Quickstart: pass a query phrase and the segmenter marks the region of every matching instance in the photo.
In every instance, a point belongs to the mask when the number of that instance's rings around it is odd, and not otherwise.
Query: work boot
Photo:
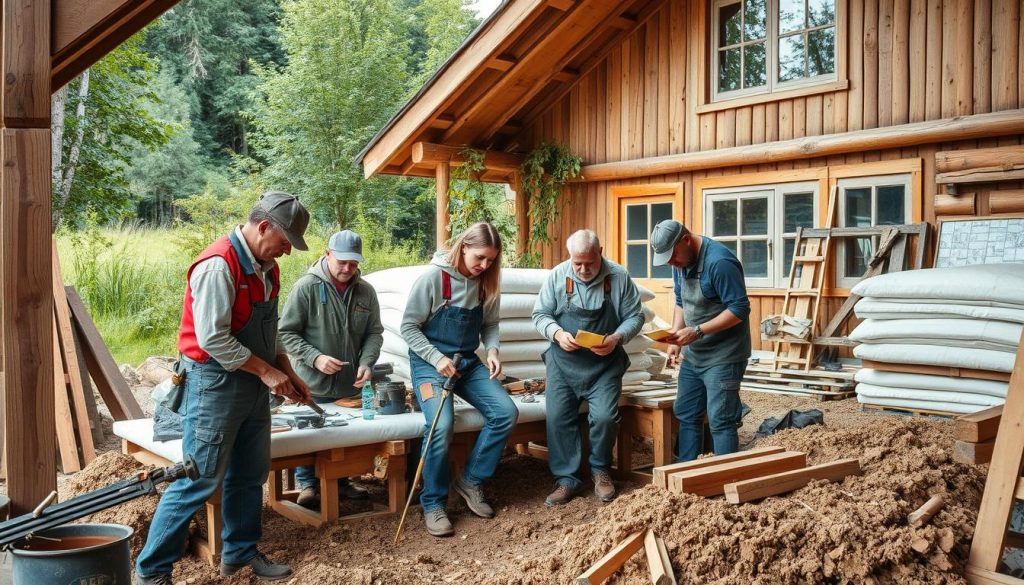
[[[369,499],[370,495],[368,491],[364,488],[351,483],[351,481],[343,478],[339,480],[339,494],[342,499],[357,500],[364,500]]]
[[[254,574],[260,579],[266,581],[275,581],[284,579],[290,576],[293,572],[288,564],[276,564],[272,562],[262,553],[258,553],[253,558],[246,562],[238,564],[230,564],[222,561],[220,567],[220,573],[221,577],[226,577],[232,575],[247,566],[251,567]]]
[[[545,501],[545,505],[548,507],[560,506],[569,503],[578,493],[578,489],[565,484],[559,483],[554,491],[548,495]]]
[[[318,486],[310,486],[302,488],[296,500],[298,505],[308,509],[314,510],[319,508],[320,504],[320,491]]]
[[[433,536],[440,537],[452,536],[455,533],[453,527],[444,509],[439,508],[428,512],[424,512],[424,519],[427,532]]]
[[[460,474],[452,484],[458,494],[462,496],[470,510],[476,515],[480,517],[489,519],[494,517],[494,509],[486,502],[481,485],[472,485],[465,481]]]
[[[616,495],[616,489],[611,477],[607,471],[598,471],[593,474],[594,490],[596,496],[603,502],[607,503],[615,499]]]
[[[172,576],[169,574],[159,574],[148,576],[144,576],[136,573],[134,581],[135,585],[173,585]]]

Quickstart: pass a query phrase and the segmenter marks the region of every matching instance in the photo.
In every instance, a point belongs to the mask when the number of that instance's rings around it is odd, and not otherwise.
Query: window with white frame
[[[749,95],[775,92],[796,87],[835,80],[837,57],[836,36],[838,0],[714,0],[712,4],[713,96],[714,101]]]
[[[671,269],[668,265],[654,266],[649,237],[655,226],[662,221],[673,217],[673,203],[669,201],[639,201],[634,203],[627,203],[623,206],[625,218],[624,231],[625,235],[624,242],[623,264],[632,278],[649,279],[671,279]]]
[[[747,286],[753,288],[783,288],[787,286],[792,261],[796,232],[799,227],[813,227],[817,214],[818,182],[802,182],[737,188],[709,189],[704,191],[704,233],[732,250],[743,265]]]
[[[839,192],[839,219],[841,227],[868,227],[903,224],[911,222],[911,175],[897,175],[842,179],[838,182]],[[878,243],[878,237],[846,238],[839,241],[837,286],[847,288],[854,286],[867,269],[868,263]]]

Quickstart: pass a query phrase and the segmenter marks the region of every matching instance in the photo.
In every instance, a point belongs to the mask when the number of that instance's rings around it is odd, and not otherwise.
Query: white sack
[[[867,399],[880,398],[888,398],[932,402],[943,402],[988,407],[1003,404],[1006,399],[986,395],[965,393],[934,391],[882,386],[878,386],[871,384],[861,383],[856,386],[856,392]],[[871,403],[871,399],[865,401]]]
[[[883,386],[893,388],[913,389],[939,392],[977,394],[1005,399],[1008,389],[1008,383],[999,381],[920,374],[881,371],[870,368],[864,368],[855,373],[855,380],[860,383],[866,383],[875,386]]]
[[[910,364],[977,369],[1004,372],[1011,372],[1015,359],[1015,353],[981,349],[945,347],[929,345],[895,344],[862,344],[854,348],[854,356],[860,359],[899,364]]]
[[[968,318],[984,320],[996,320],[1024,324],[1024,308],[992,307],[951,302],[925,301],[914,299],[878,299],[869,297],[859,300],[855,306],[855,314],[859,319],[946,318]]]
[[[1008,306],[1012,308],[1024,308],[1024,264],[992,264],[957,267],[912,270],[880,275],[861,281],[852,289],[853,293],[863,297],[929,299],[940,301],[971,301],[987,306]]]
[[[868,319],[859,324],[850,335],[850,339],[860,342],[933,345],[1015,352],[1021,337],[1022,325],[1003,322],[965,319],[894,319],[880,320]]]

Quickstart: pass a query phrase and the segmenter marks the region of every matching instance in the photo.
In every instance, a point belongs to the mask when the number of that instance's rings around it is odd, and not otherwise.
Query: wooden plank
[[[703,458],[654,468],[652,484],[668,489],[668,477],[676,473],[701,469],[726,463],[761,457],[767,455],[780,454],[786,450],[781,447],[765,447],[729,454]]]
[[[943,38],[943,0],[928,0],[927,29],[927,68],[926,81],[927,85],[926,96],[926,120],[936,120],[942,118],[942,95],[943,87],[942,64]]]
[[[992,33],[992,0],[974,0],[973,31],[973,113],[983,113],[991,111]]]
[[[891,123],[895,125],[906,124],[910,118],[910,84],[911,80],[910,59],[910,12],[911,8],[909,0],[898,0],[894,2],[891,22],[892,26],[891,51],[892,58],[891,77]],[[918,49],[923,52],[923,43]]]
[[[962,415],[956,419],[955,434],[960,441],[975,443],[980,443],[994,439],[999,428],[1003,405],[988,408],[974,413]]]
[[[686,3],[669,3],[667,14],[669,30],[668,34],[669,52],[669,77],[666,95],[669,101],[669,123],[670,141],[669,152],[674,153],[686,152],[687,130],[687,105],[695,103],[689,99],[688,72],[687,53],[687,45],[689,38],[686,33]]]
[[[1024,145],[1013,145],[991,148],[983,148],[959,150],[940,151],[935,153],[935,163],[937,173],[947,173],[970,170],[980,168],[996,168],[1007,170],[1024,165]]]
[[[859,460],[855,458],[851,458],[756,478],[728,484],[724,486],[726,500],[733,505],[757,500],[772,496],[790,492],[804,487],[813,480],[826,480],[832,482],[838,482],[850,475],[860,475],[861,471]]]
[[[574,580],[574,585],[599,585],[624,565],[625,562],[644,546],[645,531],[640,531],[629,535],[621,542],[582,574]]]
[[[880,86],[879,71],[879,0],[864,0],[864,32],[863,77],[863,128],[876,128],[878,124],[878,106]]]
[[[1024,212],[1024,189],[1004,189],[996,191],[990,191],[988,199],[989,205],[989,212],[993,214],[1002,213],[1019,213]]]
[[[878,109],[878,126],[889,126],[893,124],[892,106],[895,99],[894,92],[894,76],[899,74],[894,69],[893,36],[893,24],[894,0],[878,0],[878,93],[877,103]],[[907,0],[899,0],[900,4]]]
[[[959,440],[955,441],[953,455],[954,460],[963,463],[980,465],[990,463],[995,443],[994,438],[984,442],[976,443]]]
[[[787,452],[751,458],[673,474],[669,478],[669,490],[678,494],[688,493],[704,496],[723,495],[726,484],[806,467],[806,456],[803,452]]]
[[[3,29],[2,39],[4,83],[0,94],[3,128],[50,128],[50,98],[51,92],[49,76],[50,15],[51,2],[5,2],[3,8]]]
[[[425,142],[418,142],[413,144],[411,153],[411,159],[414,164],[433,167],[441,163],[448,163],[452,166],[464,165],[466,161],[464,154],[465,148]],[[522,155],[499,151],[483,150],[483,163],[487,169],[505,172],[514,172],[520,170],[523,160]]]
[[[73,287],[66,287],[67,296],[77,331],[82,341],[89,372],[99,392],[115,421],[146,418],[131,392],[108,349],[105,345],[83,302]]]
[[[936,174],[935,179],[935,183],[946,184],[981,183],[1008,181],[1018,181],[1024,179],[1024,165],[1020,168],[1016,168],[1012,170],[996,170],[993,168],[982,168],[970,170]]]
[[[974,112],[973,81],[974,51],[974,0],[956,0],[956,64],[955,75],[956,79],[955,90],[956,115],[968,115]]]
[[[945,3],[942,24],[942,36],[943,40],[941,70],[942,79],[941,92],[942,117],[950,117],[956,114],[956,77],[957,25],[956,21],[957,11],[956,0]]]
[[[1018,94],[1017,71],[1020,0],[992,0],[992,50],[991,54],[992,72],[992,88],[991,95],[993,111],[1005,110],[1018,107]]]
[[[677,582],[675,578],[665,545],[662,539],[651,530],[647,530],[644,541],[645,553],[649,570],[651,581],[653,585],[676,585]]]
[[[74,331],[62,277],[55,238],[52,242],[53,287],[55,319],[59,341],[58,345],[66,367],[73,406],[73,414],[80,437],[79,442],[82,454],[82,462],[85,466],[92,462],[96,455],[88,408],[86,402],[86,390],[81,368],[78,359],[78,353],[74,338]],[[91,388],[87,391],[91,394]]]
[[[2,330],[0,373],[4,461],[7,474],[7,492],[12,517],[30,511],[56,487],[56,454],[54,412],[53,300],[48,249],[51,240],[50,133],[48,120],[45,128],[21,129],[4,128],[0,145],[0,271]],[[43,3],[5,3],[5,27],[9,32],[18,22],[31,29],[35,7]],[[5,33],[3,46],[10,48],[18,45]],[[32,74],[28,71],[8,70],[8,75]],[[46,94],[35,97],[49,104],[48,88]],[[22,8],[30,14],[19,14]]]
[[[54,357],[53,364],[55,416],[57,442],[60,454],[62,471],[66,474],[71,474],[81,470],[76,440],[73,426],[65,376],[57,337],[56,326],[54,321],[53,333]]]
[[[911,364],[893,364],[868,360],[862,360],[863,367],[884,371],[933,375],[1001,381],[1006,382],[1010,380],[1010,374],[1003,372],[997,372],[985,370]]]
[[[911,122],[919,122],[925,120],[926,106],[927,61],[926,49],[927,0],[911,0],[910,12],[909,35],[908,41],[910,49],[909,64],[909,118],[902,123]],[[897,1],[897,7],[904,3]]]
[[[965,570],[966,581],[970,585],[1021,585],[1021,580],[1002,573],[981,569],[970,565],[966,565]]]
[[[848,130],[859,130],[863,128],[864,75],[863,63],[864,52],[860,50],[849,50],[849,65],[850,87],[847,109]],[[851,46],[865,45],[864,32],[864,11],[862,6],[856,5],[849,8],[849,37]]]

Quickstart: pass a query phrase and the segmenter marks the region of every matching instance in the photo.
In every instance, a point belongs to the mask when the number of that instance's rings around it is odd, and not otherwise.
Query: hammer
[[[415,474],[414,479],[409,488],[409,495],[398,526],[394,541],[394,545],[398,542],[406,516],[414,494],[415,487],[419,482],[421,478],[425,460],[440,415],[448,398],[455,386],[456,381],[459,375],[458,370],[463,359],[461,353],[455,353],[452,359],[453,365],[456,370],[455,374],[445,380],[442,386],[442,394],[440,403],[436,411],[430,428],[423,446],[422,453]]]
[[[319,415],[319,418],[312,420],[310,423],[313,428],[323,428],[326,423],[326,414],[322,407],[321,407],[314,401],[310,400],[307,404],[315,413]]]

